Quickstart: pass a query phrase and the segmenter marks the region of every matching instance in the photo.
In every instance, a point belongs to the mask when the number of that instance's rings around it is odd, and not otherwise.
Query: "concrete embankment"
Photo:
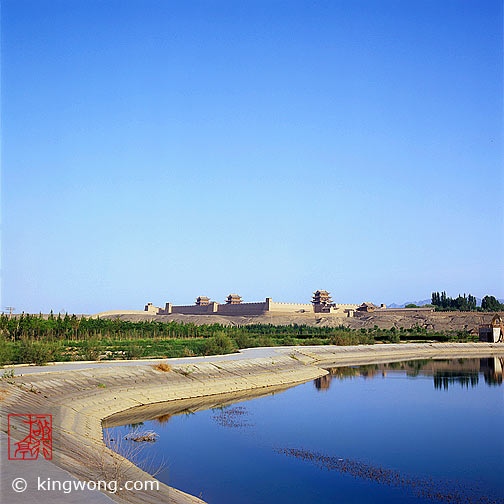
[[[149,475],[105,446],[101,426],[130,418],[140,418],[143,408],[150,408],[150,415],[175,414],[185,409],[203,409],[219,404],[243,400],[283,389],[328,374],[322,366],[362,364],[407,359],[438,357],[458,357],[504,355],[504,344],[469,343],[451,344],[408,344],[347,347],[325,346],[270,349],[255,353],[256,358],[236,358],[232,360],[221,357],[184,364],[173,362],[170,371],[159,371],[151,364],[113,365],[93,368],[76,363],[74,368],[56,371],[57,366],[48,367],[46,371],[1,379],[0,400],[3,432],[7,430],[6,419],[8,414],[50,414],[53,418],[53,459],[51,463],[55,471],[62,470],[81,480],[153,480]],[[182,503],[201,503],[201,500],[161,483],[159,490],[126,491],[110,496],[117,502],[146,503],[165,502]],[[22,440],[28,433],[27,426],[20,417],[12,419],[10,434],[13,440]],[[9,471],[16,465],[16,475],[28,470],[28,463],[8,462],[4,436],[2,442],[2,467]],[[8,496],[10,489],[5,483],[1,493],[6,502],[16,502]],[[65,500],[58,501],[53,494],[50,502],[69,502]],[[41,495],[37,501],[42,503],[45,496]]]

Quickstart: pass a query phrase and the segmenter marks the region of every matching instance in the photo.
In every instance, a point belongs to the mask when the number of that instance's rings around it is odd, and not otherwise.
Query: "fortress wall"
[[[259,303],[253,303],[229,304],[219,304],[217,313],[220,315],[251,315],[262,314],[267,311],[267,302],[261,302]]]
[[[341,307],[337,306],[336,307],[332,306],[330,308],[330,312],[333,313],[345,313],[345,309]]]
[[[270,298],[266,298],[266,302],[231,304],[218,304],[213,302],[208,305],[199,305],[171,306],[171,312],[164,309],[159,309],[159,314],[165,314],[204,315],[214,314],[234,316],[244,316],[259,315],[270,312],[290,314],[303,313],[314,313],[314,306],[310,303],[287,303],[273,302]],[[359,305],[349,304],[338,304],[335,308],[331,308],[331,313],[346,314],[345,310],[354,309]]]
[[[435,312],[435,308],[428,308],[419,307],[417,308],[378,308],[374,311],[377,312],[381,312],[383,313],[388,312],[386,313],[394,312],[398,313],[411,312],[425,313],[426,312]],[[465,313],[463,312],[458,312],[461,313]],[[474,313],[472,312],[467,312],[470,313]]]
[[[198,305],[176,306],[172,306],[172,313],[186,314],[191,315],[201,315],[210,314],[214,313],[212,304],[207,305]]]
[[[330,314],[340,317],[350,317],[355,312],[350,310],[345,310],[341,308],[337,308],[331,307],[330,312]]]
[[[282,303],[270,301],[269,304],[269,311],[275,312],[294,313],[305,311],[312,312],[314,311],[312,303],[303,304],[299,303]]]
[[[217,304],[214,311],[213,303],[206,305],[196,305],[176,306],[172,306],[172,314],[198,315],[218,314],[221,315],[256,315],[263,314],[267,309],[267,305],[264,301],[259,303],[224,304]]]

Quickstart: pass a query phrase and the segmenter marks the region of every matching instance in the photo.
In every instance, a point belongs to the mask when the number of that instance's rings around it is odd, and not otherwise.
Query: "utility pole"
[[[15,311],[16,308],[12,307],[6,307],[6,310],[10,311],[9,312],[9,320],[10,320],[12,316],[12,312]]]

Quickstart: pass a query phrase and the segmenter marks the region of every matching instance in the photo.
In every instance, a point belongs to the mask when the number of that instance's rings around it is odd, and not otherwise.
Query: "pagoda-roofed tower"
[[[231,294],[227,297],[226,302],[228,304],[241,304],[242,300],[242,297],[236,294]]]
[[[205,296],[199,296],[196,300],[196,305],[200,305],[200,306],[204,305],[205,306],[209,305],[210,300],[211,299]]]
[[[313,293],[313,297],[312,302],[315,306],[316,305],[326,306],[331,304],[331,297],[329,292],[324,290],[318,290]]]

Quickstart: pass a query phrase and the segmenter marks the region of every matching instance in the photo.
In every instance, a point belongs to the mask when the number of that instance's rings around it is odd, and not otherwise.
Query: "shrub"
[[[21,363],[33,363],[38,365],[42,365],[48,362],[61,360],[61,349],[60,344],[47,342],[35,342],[28,340],[21,340],[17,350],[16,362]]]
[[[400,343],[400,338],[399,334],[395,333],[391,333],[388,337],[388,341],[392,343]]]
[[[85,340],[82,346],[82,355],[84,359],[90,361],[94,360],[98,360],[100,356],[100,345],[98,339],[89,339]]]
[[[235,343],[236,345],[239,349],[248,348],[255,346],[255,341],[249,336],[243,333],[238,333],[234,338]]]
[[[282,340],[282,345],[287,346],[296,346],[297,344],[295,338],[288,336]]]
[[[316,345],[321,345],[325,344],[325,341],[319,338],[311,338],[303,341],[301,344],[305,346]]]
[[[260,335],[256,340],[256,346],[263,347],[269,347],[274,346],[274,343],[272,339],[268,336],[264,335]]]
[[[205,342],[204,347],[204,351],[205,355],[214,355],[231,353],[235,351],[234,341],[228,336],[223,332],[218,332],[212,337],[208,338]]]
[[[144,350],[142,346],[134,343],[130,343],[125,351],[125,355],[126,359],[130,360],[134,359],[138,359],[142,357],[144,353]]]
[[[358,338],[352,334],[346,334],[336,333],[331,336],[328,342],[332,345],[344,346],[349,345],[354,345],[358,343]]]
[[[370,334],[368,335],[359,337],[358,340],[358,344],[363,344],[370,345],[375,343],[375,340],[374,335]]]
[[[194,351],[190,348],[188,346],[184,346],[183,351],[183,356],[186,357],[192,357],[196,355]]]
[[[13,362],[14,354],[12,345],[7,342],[4,338],[0,337],[0,365],[2,366],[6,364],[9,364]]]

